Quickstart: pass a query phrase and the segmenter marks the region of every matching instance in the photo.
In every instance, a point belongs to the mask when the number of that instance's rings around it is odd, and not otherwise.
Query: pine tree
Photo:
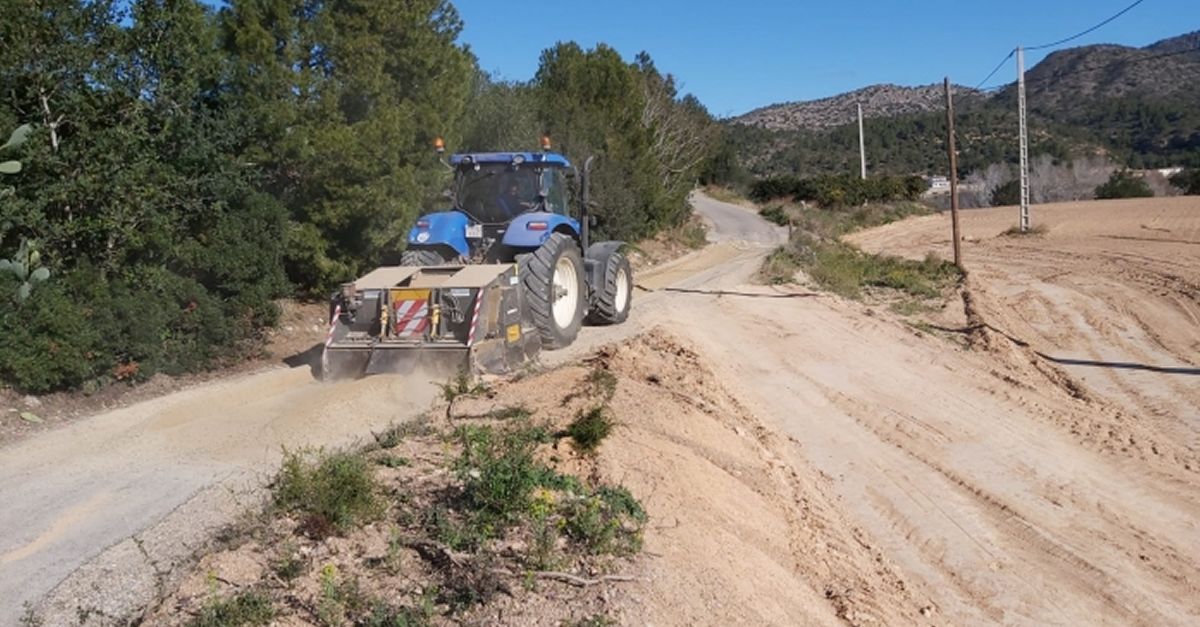
[[[270,192],[289,209],[287,269],[291,279],[303,287],[318,292],[401,250],[403,238],[421,206],[444,181],[444,171],[429,148],[435,135],[455,142],[470,87],[474,60],[456,40],[463,24],[451,4],[442,0],[410,0],[314,2],[295,0],[244,0],[232,2],[222,15],[225,46],[236,62],[233,89],[253,128],[245,148],[247,159],[264,165]]]

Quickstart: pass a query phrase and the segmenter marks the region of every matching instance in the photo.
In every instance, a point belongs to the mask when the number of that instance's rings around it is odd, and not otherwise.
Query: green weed
[[[491,411],[486,415],[490,419],[501,421],[510,421],[526,419],[531,416],[531,412],[523,406],[506,406]]]
[[[439,384],[441,391],[442,398],[447,402],[452,403],[459,398],[473,396],[485,392],[488,388],[484,384],[477,382],[470,372],[464,369],[459,371],[457,375],[445,383]]]
[[[784,206],[775,204],[759,210],[759,215],[765,219],[780,226],[787,226],[791,223],[791,219]]]
[[[375,463],[382,466],[390,468],[397,468],[406,466],[410,463],[408,459],[402,456],[390,455],[386,455],[381,457],[375,458]]]
[[[623,555],[635,553],[641,549],[642,535],[641,531],[647,517],[641,505],[626,488],[604,486],[591,495],[586,494],[565,502],[563,508],[564,528],[569,537],[578,542],[593,554],[612,554]]]
[[[603,365],[599,365],[590,371],[585,381],[592,393],[602,397],[604,402],[610,401],[615,394],[618,381],[616,375]]]
[[[302,516],[301,529],[310,536],[320,538],[347,530],[375,518],[381,511],[381,504],[377,496],[378,487],[367,461],[362,455],[345,452],[302,451],[298,453],[287,453],[280,471],[274,482],[274,503],[279,509]]]
[[[288,542],[283,547],[282,554],[273,561],[271,565],[274,572],[283,582],[290,582],[299,577],[304,571],[306,565],[303,557],[299,552],[293,543]]]
[[[317,601],[317,617],[320,624],[327,627],[337,627],[352,622],[352,618],[366,612],[372,605],[372,600],[362,591],[356,578],[342,578],[334,565],[330,564],[322,568],[320,582],[320,595]]]
[[[772,285],[780,285],[794,281],[795,276],[803,267],[801,262],[794,252],[787,247],[780,247],[768,255],[759,271],[759,277],[764,283]]]
[[[580,413],[570,424],[565,433],[572,438],[579,449],[589,453],[594,452],[600,444],[611,432],[613,428],[613,422],[605,405],[599,405]]]
[[[1043,224],[1033,225],[1029,230],[1022,231],[1019,226],[1014,226],[1001,233],[1001,237],[1022,237],[1041,236],[1046,234],[1050,230]]]
[[[206,602],[197,616],[187,624],[191,627],[235,627],[267,625],[274,619],[275,611],[271,599],[263,592],[252,590],[243,590],[230,597],[222,598],[213,598]]]
[[[471,509],[487,517],[493,517],[501,521],[512,520],[515,514],[527,508],[531,494],[548,472],[547,468],[535,459],[534,452],[537,444],[548,441],[550,436],[544,428],[524,426],[499,431],[488,426],[470,426],[458,429],[463,449],[455,465],[459,477],[464,483],[464,496]]]

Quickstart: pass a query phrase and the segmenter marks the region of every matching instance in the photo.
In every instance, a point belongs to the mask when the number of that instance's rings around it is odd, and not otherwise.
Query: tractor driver
[[[520,189],[519,172],[514,172],[508,176],[504,182],[503,191],[498,200],[501,209],[511,218],[515,217],[523,213],[527,210],[535,207],[535,204],[527,200],[521,199]]]

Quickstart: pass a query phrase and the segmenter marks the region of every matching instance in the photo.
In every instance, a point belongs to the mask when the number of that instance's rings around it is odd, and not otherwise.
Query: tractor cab
[[[523,213],[538,211],[570,216],[567,200],[566,173],[571,166],[563,156],[552,153],[481,153],[452,155],[449,163],[456,169],[453,189],[456,208],[483,225],[505,225]]]
[[[408,240],[409,259],[428,265],[439,260],[449,262],[463,260],[481,262],[511,261],[517,253],[538,248],[553,233],[564,233],[579,242],[586,229],[568,203],[567,174],[573,171],[570,162],[561,154],[546,152],[494,152],[453,154],[447,162],[454,172],[452,209],[429,213],[420,217],[410,232]]]

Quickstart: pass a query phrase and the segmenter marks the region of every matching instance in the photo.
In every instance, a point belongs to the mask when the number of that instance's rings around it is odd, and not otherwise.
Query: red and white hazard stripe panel
[[[467,346],[470,347],[474,345],[476,336],[477,329],[479,322],[479,315],[482,303],[484,290],[480,288],[477,293],[472,313],[471,322],[468,335]]]
[[[341,305],[337,304],[331,316],[325,344],[326,347],[330,346],[333,341],[334,335],[341,312]]]
[[[394,323],[395,335],[404,338],[420,337],[424,332],[429,323],[429,311],[428,300],[424,299],[399,300],[393,303],[394,309],[393,319]]]

